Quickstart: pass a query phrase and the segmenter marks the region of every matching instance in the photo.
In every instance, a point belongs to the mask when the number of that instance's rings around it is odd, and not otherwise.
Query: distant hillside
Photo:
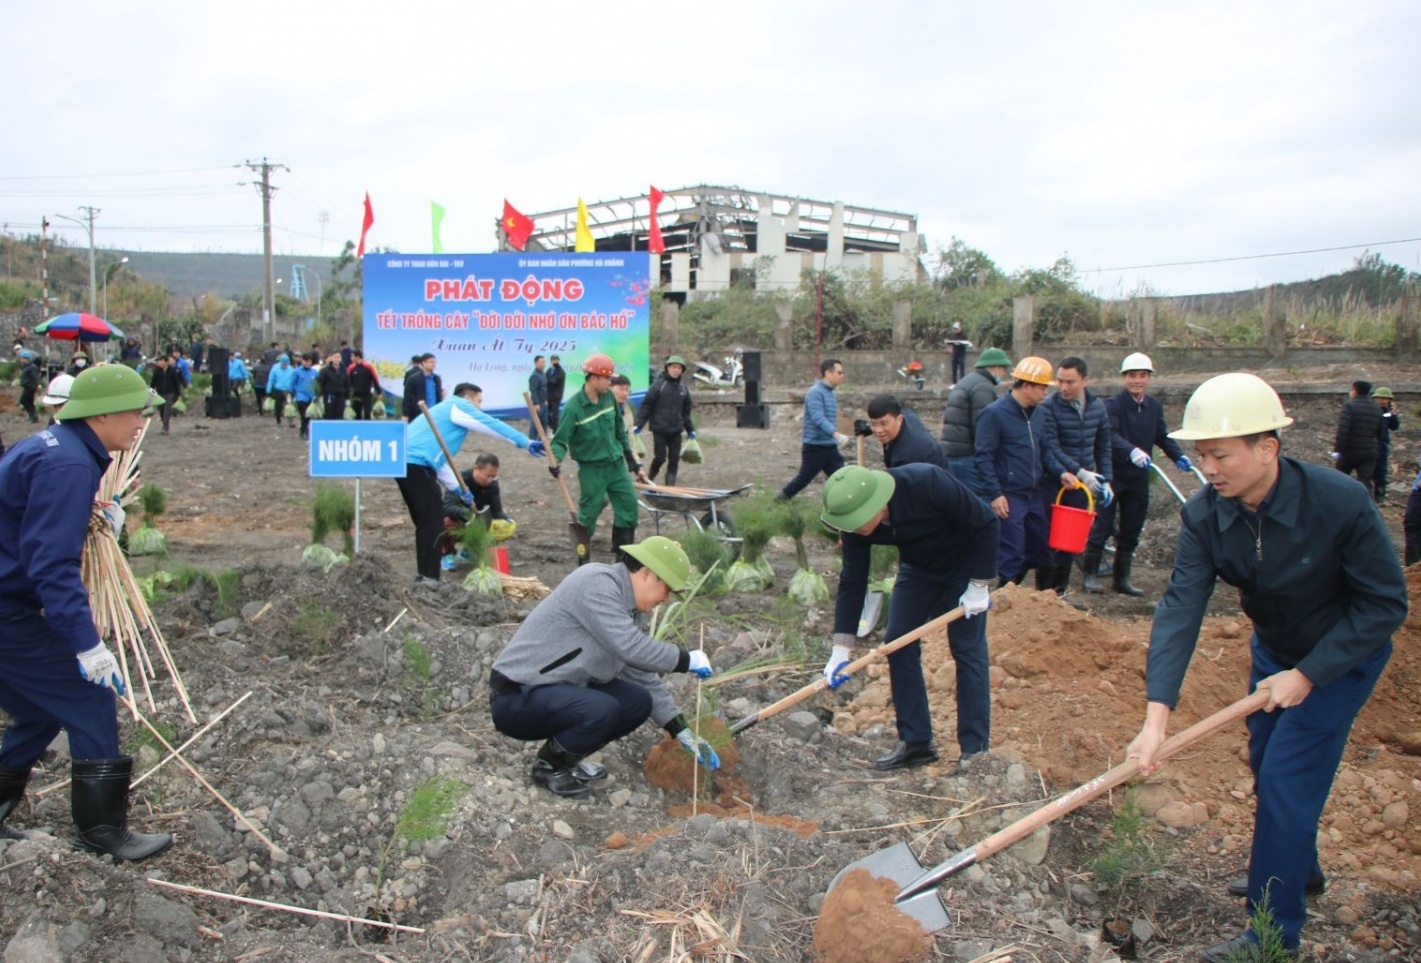
[[[213,291],[220,299],[235,300],[263,289],[263,257],[259,254],[203,253],[168,253],[145,251],[115,251],[113,255],[130,257],[129,268],[149,281],[165,285],[175,299],[190,299]],[[320,281],[311,283],[311,293],[315,294],[318,286],[328,284],[335,259],[310,256],[273,255],[273,274],[289,285],[292,265],[304,265],[308,274],[319,274]]]
[[[1376,308],[1393,302],[1405,295],[1413,293],[1419,276],[1372,254],[1367,254],[1358,260],[1358,265],[1347,271],[1321,278],[1277,285],[1277,294],[1284,302],[1307,304],[1324,303],[1339,307],[1346,304]],[[1176,305],[1185,312],[1214,315],[1230,315],[1250,310],[1263,302],[1267,288],[1255,288],[1250,290],[1181,296],[1161,299]]]

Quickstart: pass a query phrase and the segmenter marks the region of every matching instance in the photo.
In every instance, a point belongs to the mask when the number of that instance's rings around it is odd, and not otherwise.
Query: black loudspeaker
[[[742,404],[736,406],[737,428],[751,428],[768,429],[770,425],[770,410],[768,404]]]
[[[745,404],[748,405],[756,406],[761,404],[761,394],[759,381],[755,380],[748,380],[745,384]]]
[[[746,382],[759,382],[763,381],[761,351],[747,351],[742,353],[742,366],[743,376]]]
[[[214,398],[228,399],[230,393],[229,367],[230,353],[228,349],[220,347],[211,347],[208,351],[206,361],[207,366],[212,378],[211,393]]]
[[[241,401],[240,396],[235,395],[224,398],[209,396],[205,398],[205,413],[207,418],[227,419],[241,416]]]

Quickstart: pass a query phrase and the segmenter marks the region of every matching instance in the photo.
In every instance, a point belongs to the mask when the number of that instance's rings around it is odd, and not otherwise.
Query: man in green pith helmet
[[[556,795],[575,798],[588,795],[589,785],[606,777],[605,767],[584,760],[611,742],[629,734],[650,718],[712,771],[720,766],[719,757],[707,741],[689,728],[661,677],[672,672],[691,673],[704,680],[713,673],[708,659],[701,649],[689,651],[648,636],[642,618],[689,585],[691,565],[681,546],[662,536],[624,546],[621,563],[584,565],[568,576],[534,609],[496,659],[490,674],[490,716],[499,732],[522,741],[544,740],[530,772],[533,781]]]
[[[653,460],[647,472],[648,478],[654,481],[662,465],[666,465],[666,485],[673,486],[677,483],[683,431],[689,439],[695,439],[696,435],[691,417],[692,403],[691,393],[681,379],[687,367],[680,355],[672,355],[667,359],[662,372],[648,390],[638,410],[634,432],[639,435],[649,422],[654,440]]]

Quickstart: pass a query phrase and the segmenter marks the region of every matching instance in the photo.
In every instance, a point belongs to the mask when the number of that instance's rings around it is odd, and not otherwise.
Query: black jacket
[[[638,409],[635,424],[636,428],[643,428],[649,423],[654,434],[676,434],[695,431],[691,418],[692,402],[690,392],[681,379],[672,379],[663,372],[648,390]]]
[[[903,422],[897,437],[884,445],[884,467],[892,468],[914,463],[931,464],[946,470],[948,465],[942,448],[922,423],[916,412],[906,409],[902,412]]]
[[[552,364],[545,371],[547,390],[547,399],[550,406],[561,402],[564,395],[566,380],[566,370],[559,364]]]
[[[1137,447],[1151,455],[1153,447],[1159,447],[1172,461],[1177,462],[1184,454],[1179,444],[1170,438],[1162,404],[1153,396],[1146,394],[1137,402],[1128,390],[1122,390],[1105,402],[1111,425],[1111,441],[1113,472],[1112,483],[1116,490],[1126,488],[1135,489],[1149,486],[1151,470],[1137,467],[1130,459],[1130,452]]]
[[[426,401],[426,383],[432,379],[434,386],[435,403],[443,399],[442,381],[438,373],[426,376],[422,367],[416,367],[408,373],[405,379],[402,412],[407,419],[412,420],[421,416],[419,401]]]
[[[349,366],[348,373],[352,393],[357,396],[372,395],[379,387],[379,380],[374,368],[369,362],[354,362]]]
[[[460,473],[464,484],[473,495],[474,501],[474,509],[480,511],[487,509],[489,519],[508,519],[509,517],[502,504],[499,483],[496,478],[487,486],[478,485],[473,478],[472,470],[467,469]],[[458,491],[445,490],[443,497],[444,515],[463,521],[471,516],[470,509],[462,504]]]
[[[1113,468],[1110,448],[1111,432],[1109,417],[1103,402],[1087,388],[1084,392],[1082,409],[1064,400],[1058,391],[1049,395],[1041,405],[1039,417],[1043,442],[1043,467],[1048,478],[1058,482],[1061,474],[1085,469],[1101,474],[1107,482],[1111,481]]]
[[[1348,400],[1340,413],[1334,445],[1335,450],[1356,460],[1370,461],[1375,460],[1379,448],[1383,443],[1386,430],[1382,410],[1370,397],[1353,397]]]
[[[347,397],[350,392],[351,385],[349,376],[339,365],[327,364],[320,371],[317,376],[316,382],[318,394],[322,396]]]
[[[947,458],[973,457],[976,425],[983,411],[998,399],[998,382],[984,369],[978,368],[965,375],[950,392],[944,416],[944,424],[941,435],[943,452]]]
[[[166,366],[154,366],[152,370],[151,388],[160,396],[169,399],[174,399],[180,397],[183,391],[184,385],[181,372],[176,365],[170,363]]]

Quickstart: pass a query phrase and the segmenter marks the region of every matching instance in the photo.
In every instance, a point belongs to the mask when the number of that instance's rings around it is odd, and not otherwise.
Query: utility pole
[[[89,274],[90,286],[89,313],[94,315],[97,305],[97,281],[95,259],[95,247],[94,220],[100,210],[91,206],[79,206],[79,210],[87,214],[87,221],[57,213],[55,216],[71,221],[86,229],[89,242]]]
[[[40,263],[40,270],[42,290],[43,317],[48,320],[49,314],[49,280],[47,267],[48,247],[48,236],[49,222],[48,218],[42,216],[41,230]]]
[[[275,288],[272,259],[271,214],[271,200],[275,189],[271,183],[271,173],[274,169],[289,170],[285,165],[269,163],[264,156],[260,163],[249,161],[244,162],[249,169],[260,174],[260,181],[257,186],[261,194],[263,205],[264,283],[263,338],[267,344],[275,339]]]

